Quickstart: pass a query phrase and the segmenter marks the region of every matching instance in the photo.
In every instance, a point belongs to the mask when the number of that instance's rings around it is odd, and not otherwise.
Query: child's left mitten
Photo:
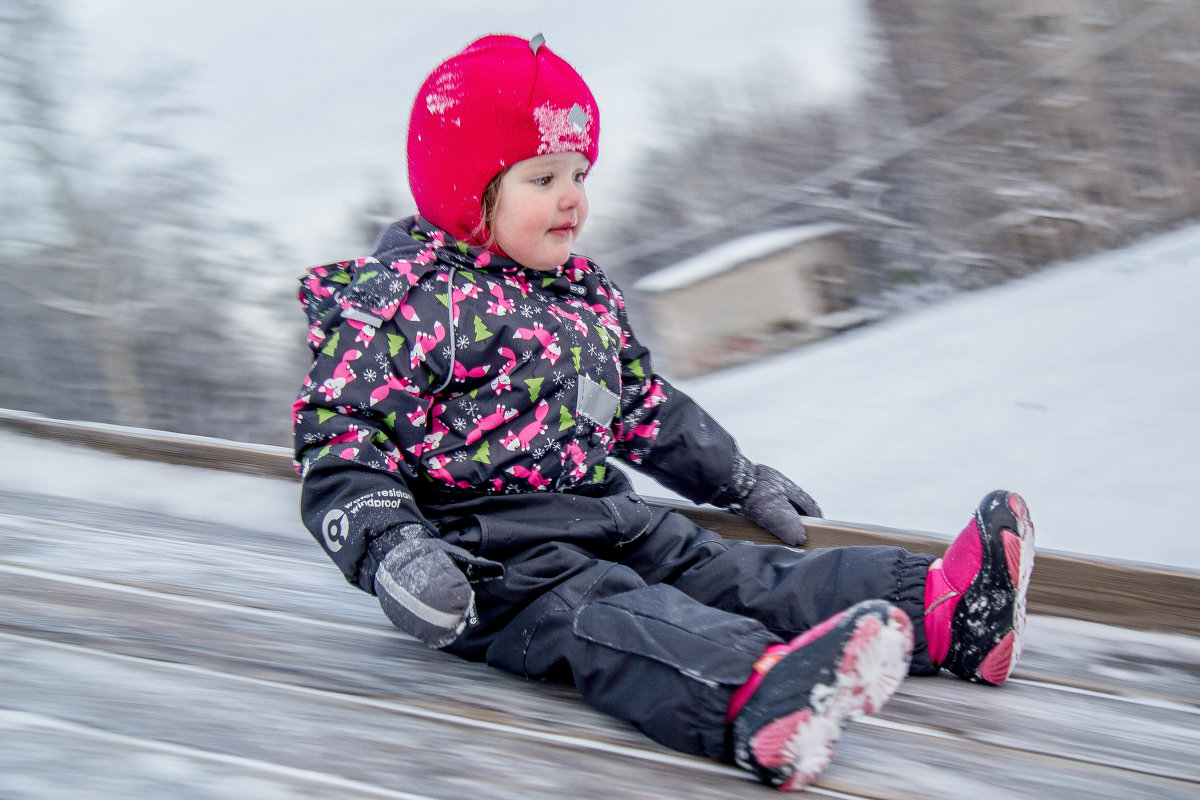
[[[452,643],[465,629],[473,612],[474,594],[464,569],[479,567],[485,570],[499,565],[472,555],[463,549],[431,536],[418,525],[411,525],[402,531],[398,541],[383,554],[374,576],[374,589],[384,612],[398,629],[415,637],[432,648],[443,648]]]

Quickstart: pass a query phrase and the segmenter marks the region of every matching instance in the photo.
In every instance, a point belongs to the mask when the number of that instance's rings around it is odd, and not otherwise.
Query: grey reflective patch
[[[436,628],[455,633],[461,633],[466,621],[461,613],[442,611],[429,605],[408,591],[386,570],[379,570],[375,576],[380,587],[397,603],[412,615]]]
[[[606,427],[611,424],[619,408],[619,399],[617,395],[585,375],[581,375],[578,380],[577,416],[581,416],[599,425]]]
[[[577,102],[570,110],[567,116],[567,121],[578,131],[583,131],[589,121],[588,113]]]
[[[343,319],[364,323],[377,328],[383,323],[383,319],[377,316],[368,313],[354,307],[349,307],[340,312]]]

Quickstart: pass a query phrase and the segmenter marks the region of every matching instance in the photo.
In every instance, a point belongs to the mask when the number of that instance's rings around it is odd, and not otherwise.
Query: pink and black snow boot
[[[833,744],[840,735],[845,721],[863,713],[875,713],[890,697],[907,674],[913,646],[912,625],[907,613],[882,600],[869,600],[858,604],[816,626],[788,643],[769,646],[755,665],[750,679],[733,694],[729,708],[734,760],[740,766],[755,773],[762,782],[782,790],[798,790],[815,780],[833,757]]]
[[[929,652],[932,662],[969,681],[1002,684],[1008,679],[1020,655],[1026,619],[1026,597],[1034,560],[1034,530],[1025,501],[1015,493],[997,490],[985,497],[968,525],[953,542],[943,557],[930,566],[926,582],[924,619]]]

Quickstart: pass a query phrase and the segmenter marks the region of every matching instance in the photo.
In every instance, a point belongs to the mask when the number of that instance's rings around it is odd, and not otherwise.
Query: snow
[[[1029,501],[1041,547],[1174,566],[1200,568],[1200,537],[1194,536],[1193,493],[1200,484],[1200,374],[1195,353],[1200,352],[1200,227],[1193,227],[907,314],[763,362],[678,384],[736,435],[747,456],[782,469],[815,496],[828,518],[951,534],[961,530],[976,502],[994,487],[1017,490]],[[639,490],[648,495],[665,493],[643,479]]]
[[[1200,372],[1195,358],[1200,346],[1200,233],[1197,226],[890,319],[757,364],[678,384],[732,431],[750,457],[783,470],[813,494],[829,518],[953,535],[962,527],[978,500],[994,487],[1017,490],[1030,502],[1040,547],[1101,557],[1200,569],[1200,538],[1194,534],[1194,493],[1200,484]],[[235,475],[126,459],[1,431],[0,487],[152,509],[239,526],[252,518],[270,530],[298,530],[298,486],[293,481]],[[671,497],[669,492],[633,472],[639,491],[648,496]]]
[[[0,488],[76,499],[117,506],[126,506],[239,527],[255,526],[267,531],[301,530],[299,519],[299,483],[287,479],[250,476],[178,465],[135,460],[88,449],[81,446],[58,443],[0,430],[0,447],[7,454],[0,465]]]
[[[804,241],[812,240],[844,230],[842,226],[835,224],[809,224],[764,231],[731,240],[702,253],[659,270],[637,281],[632,287],[637,290],[650,293],[665,292],[695,283],[722,273],[740,264],[767,257]]]

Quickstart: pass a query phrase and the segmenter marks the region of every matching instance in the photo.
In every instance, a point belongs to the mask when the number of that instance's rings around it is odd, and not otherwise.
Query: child
[[[742,455],[732,437],[689,398],[659,376],[627,323],[621,294],[594,262],[570,252],[589,211],[584,182],[598,155],[599,115],[587,84],[541,40],[487,35],[441,65],[427,78],[414,103],[408,137],[409,176],[420,215],[395,223],[381,236],[374,257],[313,268],[301,282],[315,362],[294,409],[297,459],[303,474],[302,515],[307,526],[352,583],[375,595],[394,624],[433,646],[529,677],[573,682],[591,705],[630,722],[657,741],[683,751],[738,763],[772,786],[798,790],[826,766],[845,718],[879,709],[906,675],[949,670],[973,682],[1004,683],[1020,653],[1025,597],[1033,558],[1031,522],[1021,497],[1002,491],[989,495],[942,560],[890,547],[852,547],[805,551],[803,516],[821,516],[818,505],[787,477]],[[794,547],[731,542],[637,496],[612,457],[643,470],[686,498],[743,514]]]

